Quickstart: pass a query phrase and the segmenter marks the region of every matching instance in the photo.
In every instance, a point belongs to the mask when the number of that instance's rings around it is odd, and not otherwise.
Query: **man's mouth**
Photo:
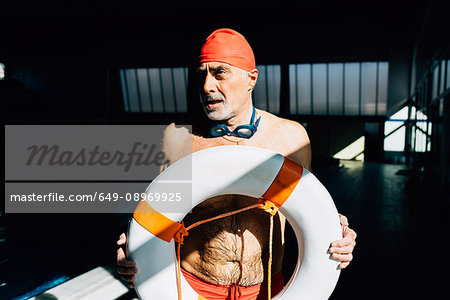
[[[223,101],[224,100],[207,100],[206,103],[206,107],[209,109],[213,109],[220,105]]]

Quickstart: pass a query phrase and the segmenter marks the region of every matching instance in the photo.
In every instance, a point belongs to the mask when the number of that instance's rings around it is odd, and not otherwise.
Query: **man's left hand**
[[[344,215],[339,214],[340,222],[342,227],[343,237],[342,239],[332,242],[329,249],[332,258],[341,261],[338,268],[343,269],[347,267],[353,258],[352,253],[356,244],[355,240],[357,236],[356,232],[348,227],[349,225],[348,220]]]

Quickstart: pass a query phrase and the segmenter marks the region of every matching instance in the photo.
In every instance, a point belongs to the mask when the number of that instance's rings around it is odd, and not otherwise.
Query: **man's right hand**
[[[132,288],[134,287],[133,282],[136,280],[134,275],[138,273],[138,269],[136,268],[136,264],[134,261],[127,259],[124,251],[124,247],[123,247],[126,243],[126,236],[123,232],[118,239],[117,244],[119,247],[117,251],[117,271],[121,278],[126,281],[129,287]]]

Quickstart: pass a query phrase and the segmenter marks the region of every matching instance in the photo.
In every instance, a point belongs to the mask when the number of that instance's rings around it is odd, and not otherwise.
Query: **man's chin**
[[[214,113],[216,112],[207,112],[207,116],[210,120],[215,121],[219,121],[223,120],[222,116],[219,116],[221,115]]]
[[[229,114],[225,114],[220,112],[221,111],[216,110],[212,110],[210,111],[205,109],[205,112],[208,118],[213,121],[222,121],[227,120],[230,118]]]

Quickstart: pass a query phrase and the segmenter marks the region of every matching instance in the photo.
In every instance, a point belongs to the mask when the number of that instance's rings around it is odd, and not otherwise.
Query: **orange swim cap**
[[[207,62],[222,62],[241,69],[248,71],[255,69],[255,58],[251,47],[243,35],[234,30],[226,28],[219,29],[210,34],[201,50],[200,63]]]

